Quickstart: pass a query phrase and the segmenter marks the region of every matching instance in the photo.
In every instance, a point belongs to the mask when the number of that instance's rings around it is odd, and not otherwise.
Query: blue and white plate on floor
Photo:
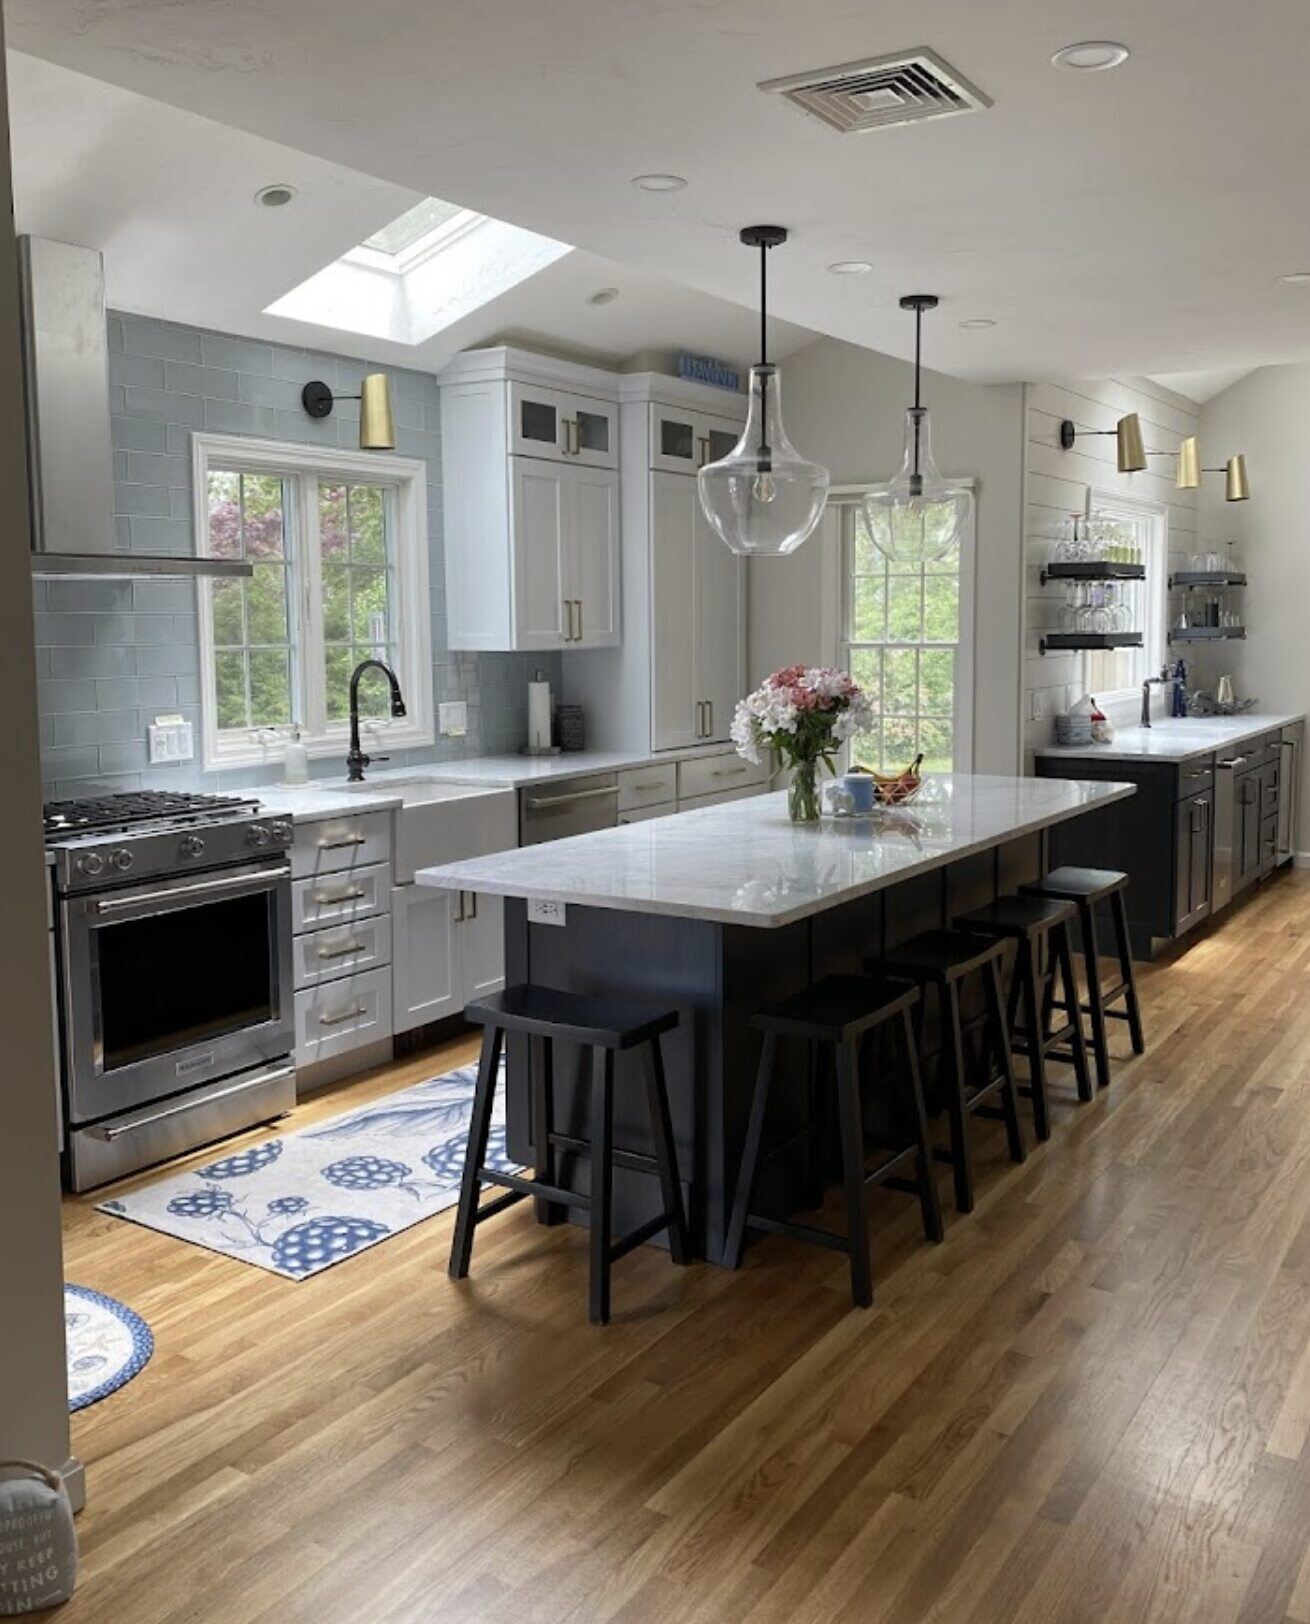
[[[86,1408],[121,1388],[142,1370],[154,1352],[153,1334],[144,1320],[131,1309],[115,1299],[85,1287],[69,1284],[64,1287],[68,1377],[68,1407],[71,1413]]]

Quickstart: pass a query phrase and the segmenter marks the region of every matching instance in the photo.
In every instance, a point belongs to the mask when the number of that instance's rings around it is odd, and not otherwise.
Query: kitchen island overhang
[[[937,928],[1042,874],[1049,829],[1134,794],[1133,785],[959,774],[931,780],[911,807],[873,816],[798,827],[788,821],[785,793],[762,796],[420,871],[418,884],[504,896],[506,980],[632,998],[680,1011],[680,1026],[665,1037],[665,1060],[680,1171],[694,1247],[720,1262],[759,1050],[750,1015],[832,972],[861,971],[868,960],[923,929]],[[528,1044],[511,1036],[505,1047],[509,1153],[532,1162]],[[575,1141],[585,1135],[586,1056],[560,1042],[554,1064],[557,1132]],[[620,1055],[615,1100],[615,1143],[623,1149],[649,1154],[640,1077],[627,1075]],[[641,1171],[619,1168],[615,1178],[615,1224],[623,1232],[659,1211],[657,1181]],[[782,1138],[795,1129],[807,1090],[803,1056],[788,1056],[778,1097],[776,1129]],[[798,1202],[800,1167],[780,1157],[761,1188],[761,1201],[781,1212]],[[588,1173],[585,1155],[565,1155],[563,1178],[585,1191]],[[562,923],[531,921],[531,902],[563,903]],[[864,1076],[872,1121],[879,1115],[877,1076]]]

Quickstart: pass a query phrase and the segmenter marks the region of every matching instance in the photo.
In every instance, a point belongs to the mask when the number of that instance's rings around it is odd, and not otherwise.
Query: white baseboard
[[[1293,855],[1292,866],[1296,868],[1310,868],[1310,852],[1304,851],[1298,851]]]
[[[79,1512],[85,1507],[86,1495],[85,1468],[77,1457],[70,1457],[61,1469],[61,1475],[74,1512]]]

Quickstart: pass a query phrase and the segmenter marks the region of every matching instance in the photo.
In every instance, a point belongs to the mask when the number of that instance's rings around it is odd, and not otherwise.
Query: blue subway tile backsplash
[[[43,774],[47,797],[153,786],[227,791],[252,786],[269,776],[267,768],[206,773],[199,758],[200,690],[196,586],[190,582],[150,579],[101,581],[50,578],[34,582]],[[357,388],[365,362],[112,312],[108,318],[117,544],[135,552],[193,552],[190,436],[198,428],[306,443],[354,444],[358,407],[344,401],[328,420],[313,421],[299,407],[302,384],[319,377],[337,389]],[[468,705],[468,734],[395,757],[401,765],[517,750],[526,737],[526,682],[543,667],[558,687],[559,656],[450,652],[445,632],[439,390],[431,374],[386,368],[393,381],[398,453],[427,461],[434,702],[462,700]],[[151,767],[147,760],[147,729],[155,714],[180,712],[194,723],[198,756],[190,763]],[[343,763],[321,758],[311,768],[317,775],[340,776]]]

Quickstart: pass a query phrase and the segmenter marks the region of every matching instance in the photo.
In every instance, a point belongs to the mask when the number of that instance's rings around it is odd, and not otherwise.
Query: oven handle
[[[99,915],[133,909],[141,906],[188,897],[219,894],[236,888],[269,881],[275,881],[290,877],[291,869],[289,865],[239,874],[209,881],[191,883],[153,892],[103,899],[93,904],[94,912]]]
[[[96,1126],[85,1131],[92,1136],[110,1143],[123,1135],[209,1104],[282,1079],[293,1074],[293,1067],[284,1067],[240,1082],[226,1089],[211,1093],[198,1100],[188,1100],[163,1110],[121,1125]]]

